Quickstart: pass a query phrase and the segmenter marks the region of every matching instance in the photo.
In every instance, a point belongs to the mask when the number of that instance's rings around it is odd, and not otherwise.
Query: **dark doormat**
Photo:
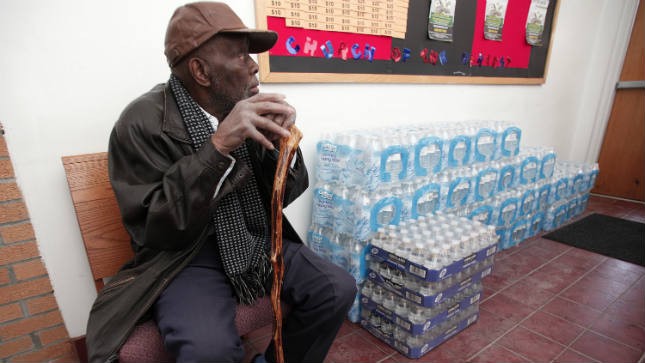
[[[645,266],[645,224],[600,214],[592,214],[582,219],[542,236],[545,238],[621,260]]]

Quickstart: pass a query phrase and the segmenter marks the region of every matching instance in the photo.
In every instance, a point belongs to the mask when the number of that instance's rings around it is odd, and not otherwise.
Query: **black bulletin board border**
[[[419,56],[413,56],[408,59],[405,65],[391,60],[375,60],[371,62],[355,62],[334,58],[275,56],[266,52],[258,55],[260,70],[260,81],[267,83],[433,83],[456,84],[515,84],[536,85],[543,84],[547,74],[552,34],[555,27],[560,0],[550,0],[545,24],[544,43],[541,47],[532,47],[528,68],[498,67],[481,67],[464,65],[457,61],[465,48],[470,50],[474,31],[476,5],[478,0],[461,0],[457,2],[456,14],[459,18],[454,30],[456,35],[454,43],[439,42],[428,39],[424,32],[414,32],[413,29],[427,29],[427,17],[430,1],[424,0],[410,0],[408,11],[408,27],[406,39],[392,39],[392,47],[416,49],[436,47],[438,43],[453,61],[442,66],[425,64]],[[257,28],[267,29],[267,0],[255,0]]]

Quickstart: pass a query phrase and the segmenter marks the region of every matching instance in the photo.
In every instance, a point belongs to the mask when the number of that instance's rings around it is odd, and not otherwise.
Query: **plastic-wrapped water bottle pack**
[[[307,235],[307,243],[314,251],[349,271],[360,285],[365,280],[367,271],[365,260],[368,244],[382,229],[386,232],[411,227],[396,242],[398,246],[387,246],[405,255],[409,260],[424,266],[434,267],[459,247],[462,255],[467,255],[466,241],[472,239],[461,223],[455,226],[434,218],[443,214],[463,217],[488,225],[487,232],[499,239],[499,249],[509,248],[545,230],[556,228],[583,211],[598,173],[598,165],[557,161],[555,150],[549,147],[528,147],[521,145],[522,132],[518,126],[508,122],[494,121],[475,121],[401,126],[393,128],[354,130],[323,135],[317,146],[316,182],[313,191],[312,222]],[[357,300],[350,314],[350,321],[358,321],[360,308]],[[435,242],[422,251],[421,240]],[[425,229],[424,223],[432,225]]]

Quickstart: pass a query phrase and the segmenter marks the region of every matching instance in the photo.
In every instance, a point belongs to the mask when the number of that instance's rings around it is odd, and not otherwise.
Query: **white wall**
[[[57,1],[35,0],[3,0],[0,5],[0,120],[6,128],[6,137],[18,180],[26,201],[42,255],[50,274],[58,303],[71,337],[84,334],[86,321],[95,293],[60,159],[66,155],[105,151],[110,130],[119,113],[128,102],[157,83],[165,81],[169,75],[163,54],[163,39],[167,22],[175,7],[185,2],[176,0],[114,1],[78,0]],[[283,92],[298,110],[298,124],[305,136],[301,144],[309,165],[313,168],[314,145],[322,131],[408,123],[479,119],[503,119],[517,122],[523,131],[523,143],[529,145],[553,145],[561,159],[586,160],[590,148],[599,148],[608,106],[598,107],[612,98],[611,85],[616,82],[638,0],[561,0],[546,83],[540,86],[497,86],[378,84],[264,84],[262,91]],[[299,233],[303,236],[310,221],[311,193],[307,193],[286,211]],[[228,1],[248,26],[255,24],[254,5],[251,0]],[[607,54],[610,49],[619,53]]]

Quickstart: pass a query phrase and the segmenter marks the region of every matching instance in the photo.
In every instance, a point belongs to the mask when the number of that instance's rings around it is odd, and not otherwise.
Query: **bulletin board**
[[[256,19],[258,28],[272,30],[278,33],[278,41],[270,51],[258,55],[261,82],[270,83],[341,82],[372,83],[454,83],[477,84],[543,84],[546,78],[552,35],[556,21],[559,4],[559,0],[549,0],[544,18],[541,45],[530,45],[527,41],[527,20],[532,0],[508,0],[500,40],[489,40],[484,37],[485,19],[487,12],[485,0],[256,0]],[[430,2],[450,1],[454,2],[454,20],[451,26],[452,41],[448,42],[428,38]]]

